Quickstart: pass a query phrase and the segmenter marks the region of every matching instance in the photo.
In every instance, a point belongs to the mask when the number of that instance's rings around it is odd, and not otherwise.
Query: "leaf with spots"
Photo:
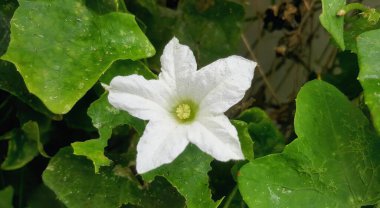
[[[315,80],[308,83],[302,88],[297,97],[296,102],[295,129],[298,138],[286,147],[283,153],[270,155],[257,159],[243,166],[238,177],[239,189],[246,203],[251,207],[309,207],[313,208],[328,207],[344,208],[349,207],[358,207],[376,204],[380,197],[380,139],[371,127],[370,123],[360,110],[352,105],[348,99],[339,91],[331,85],[319,80]]]
[[[363,87],[364,91],[365,102],[368,106],[371,112],[372,118],[374,125],[380,134],[380,68],[379,64],[380,50],[380,42],[379,38],[380,34],[380,30],[374,30],[361,34],[357,39],[357,43],[359,63],[360,70],[358,79]]]
[[[322,13],[319,18],[322,25],[331,35],[340,48],[343,50],[345,49],[344,34],[344,17],[341,17],[337,16],[338,11],[346,4],[346,0],[322,0]]]
[[[37,96],[53,113],[60,114],[67,113],[80,98],[94,85],[99,78],[116,59],[130,59],[135,60],[151,56],[156,52],[137,24],[133,15],[125,13],[110,12],[101,16],[87,8],[83,0],[66,0],[60,1],[38,0],[33,1],[25,0],[20,0],[19,5],[11,21],[11,40],[7,52],[0,58],[14,63],[24,80],[29,91]]]
[[[148,187],[142,187],[129,168],[122,168],[118,166],[102,168],[98,174],[94,173],[92,163],[83,157],[72,155],[72,148],[63,148],[51,159],[42,177],[44,182],[50,189],[54,191],[60,201],[62,201],[67,207],[74,208],[92,207],[97,208],[110,208],[121,207],[122,205],[129,204],[137,205],[139,207],[183,207],[183,198],[165,181],[161,179],[153,183]]]
[[[211,170],[210,163],[213,160],[212,157],[202,152],[194,145],[190,144],[183,153],[175,159],[172,163],[161,166],[158,168],[142,175],[145,180],[150,182],[154,180],[156,176],[162,176],[168,180],[173,186],[177,188],[178,192],[185,198],[187,207],[194,208],[217,207],[220,202],[214,202],[211,198],[211,192],[209,188],[209,183],[208,172]]]

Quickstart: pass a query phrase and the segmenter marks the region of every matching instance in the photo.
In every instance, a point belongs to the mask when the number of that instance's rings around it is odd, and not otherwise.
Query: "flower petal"
[[[251,85],[256,65],[256,63],[247,59],[237,56],[230,56],[230,57],[218,60],[197,71],[191,82],[193,83],[190,89],[193,91],[192,96],[200,105],[200,113],[205,113],[218,114],[223,113],[243,98],[246,91]]]
[[[193,131],[189,131],[189,141],[197,146],[203,151],[209,154],[219,161],[227,161],[233,159],[237,160],[244,159],[239,140],[237,132],[235,128],[230,122],[226,116],[222,115],[215,117],[208,117],[200,118],[192,124]]]
[[[144,133],[139,142],[137,146],[137,155],[136,164],[137,172],[141,174],[156,168],[164,164],[172,162],[179,154],[183,152],[189,142],[186,138],[186,129],[169,120],[163,120],[161,121],[150,121],[147,125],[145,129]]]
[[[174,88],[182,82],[188,78],[188,76],[196,71],[197,67],[196,61],[192,51],[188,46],[180,44],[179,43],[178,39],[174,37],[165,47],[162,55],[160,59],[162,67],[160,72],[159,79],[167,83]]]
[[[139,75],[132,75],[128,76],[118,76],[112,79],[111,84],[110,82],[108,101],[116,108],[121,109],[129,112],[133,116],[146,120],[154,120],[161,119],[165,117],[169,116],[169,112],[171,107],[170,101],[172,96],[169,87],[162,82],[158,80],[147,80]]]

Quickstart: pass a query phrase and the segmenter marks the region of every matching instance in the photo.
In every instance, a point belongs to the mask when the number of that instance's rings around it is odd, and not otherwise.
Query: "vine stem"
[[[369,9],[369,8],[360,3],[352,3],[345,5],[343,8],[338,11],[337,16],[344,16],[349,12],[353,10],[368,11]]]
[[[231,192],[228,196],[224,205],[223,208],[229,208],[232,201],[232,200],[236,194],[238,189],[238,185],[235,185],[235,186]]]

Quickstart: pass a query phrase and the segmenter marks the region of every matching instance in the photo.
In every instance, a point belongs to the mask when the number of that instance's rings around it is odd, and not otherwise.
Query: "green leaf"
[[[365,102],[368,106],[371,112],[372,117],[374,125],[377,129],[378,132],[380,132],[380,69],[379,65],[380,49],[380,42],[379,38],[380,34],[380,30],[374,30],[361,34],[357,39],[358,54],[360,70],[358,78],[360,82],[364,89]]]
[[[88,115],[91,117],[93,125],[98,129],[99,133],[99,139],[93,139],[82,142],[75,142],[71,144],[74,150],[74,154],[86,156],[88,158],[93,161],[95,168],[95,172],[99,171],[100,166],[106,166],[110,165],[111,161],[104,155],[104,149],[107,145],[108,139],[111,138],[112,133],[112,129],[120,125],[128,124],[134,127],[139,134],[143,134],[142,133],[145,127],[145,122],[139,119],[135,118],[130,115],[125,111],[118,110],[109,104],[107,96],[107,93],[104,93],[99,99],[92,103],[88,110]]]
[[[322,25],[331,35],[341,49],[341,50],[345,50],[344,33],[344,17],[341,17],[337,16],[338,11],[346,4],[346,0],[333,0],[335,1],[327,0],[322,0],[322,13],[319,18]]]
[[[347,98],[333,86],[322,81],[316,80],[308,83],[302,88],[297,97],[296,101],[295,130],[298,138],[286,147],[283,153],[265,156],[249,163],[241,169],[238,181],[240,190],[245,201],[251,207],[313,207],[317,208],[322,207],[358,207],[375,204],[380,199],[380,151],[380,138],[376,136],[367,119],[359,109],[353,106]]]
[[[63,148],[52,158],[43,174],[43,180],[46,185],[55,192],[57,196],[67,207],[74,208],[90,207],[109,208],[119,207],[124,204],[132,204],[143,207],[172,207],[177,204],[183,206],[183,200],[175,191],[172,187],[168,187],[167,183],[161,180],[155,183],[150,184],[149,188],[140,187],[139,183],[129,168],[122,168],[116,165],[114,168],[108,167],[102,168],[99,174],[95,174],[91,162],[84,158],[73,155],[71,148]],[[158,196],[160,194],[167,198],[162,198]]]
[[[194,52],[199,66],[203,66],[222,57],[225,57],[236,53],[240,45],[241,26],[244,18],[244,7],[237,3],[225,0],[216,0],[211,3],[206,3],[195,0],[180,1],[177,9],[173,10],[159,6],[156,1],[147,0],[126,2],[131,5],[128,8],[140,18],[147,26],[147,33],[160,55],[164,47],[174,35],[179,39],[181,43],[189,46]],[[159,56],[155,56],[153,62],[154,68],[160,68]]]
[[[142,175],[145,181],[152,181],[157,176],[164,176],[185,198],[187,207],[192,208],[217,207],[220,202],[214,202],[211,198],[211,192],[209,188],[209,179],[207,173],[211,170],[210,163],[212,161],[212,157],[202,152],[194,145],[190,144],[181,155],[176,158],[172,163],[164,165],[156,169]]]
[[[253,142],[251,137],[248,131],[248,125],[246,122],[237,120],[232,120],[231,122],[235,127],[237,129],[238,135],[240,142],[243,154],[246,160],[253,160],[254,158]]]
[[[237,119],[246,122],[248,125],[248,131],[250,135],[254,142],[254,147],[255,157],[260,157],[272,153],[281,152],[283,149],[285,140],[283,136],[273,122],[268,116],[265,111],[264,111],[259,108],[254,107],[247,110],[241,113]]]
[[[12,201],[14,189],[10,186],[9,186],[1,190],[0,191],[0,207],[3,208],[13,208]]]
[[[42,113],[47,116],[55,120],[61,120],[63,116],[54,114],[47,109],[41,101],[35,96],[29,93],[21,76],[17,71],[13,64],[5,61],[0,60],[0,89],[8,92],[23,102],[31,107],[35,110]]]
[[[42,142],[41,144],[40,137],[39,128],[37,122],[29,121],[22,126],[21,129],[14,129],[13,131],[9,132],[2,137],[8,137],[9,139],[7,156],[5,160],[1,165],[1,168],[5,170],[12,170],[17,169],[22,167],[29,162],[36,156],[40,153],[46,157],[48,157],[46,153],[44,152]]]
[[[154,55],[155,50],[136,23],[133,15],[125,13],[118,13],[112,12],[100,16],[89,10],[84,4],[84,0],[67,0],[59,1],[37,0],[33,1],[19,0],[20,6],[16,11],[11,22],[11,40],[8,50],[2,58],[15,64],[23,78],[29,91],[39,97],[43,102],[53,113],[62,114],[67,113],[80,98],[94,85],[99,78],[114,61],[120,59],[130,59],[135,60]]]

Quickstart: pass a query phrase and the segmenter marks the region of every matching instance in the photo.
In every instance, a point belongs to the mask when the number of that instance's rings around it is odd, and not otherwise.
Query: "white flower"
[[[223,161],[244,159],[236,129],[224,114],[228,109],[242,99],[246,91],[250,87],[256,63],[238,56],[231,56],[227,58],[220,59],[197,71],[196,61],[192,52],[188,46],[179,44],[177,39],[173,38],[165,47],[161,60],[162,67],[158,80],[147,80],[138,75],[118,76],[111,81],[109,89],[109,102],[116,108],[128,111],[131,115],[149,121],[137,146],[137,173],[143,173],[173,161],[185,149],[189,142],[194,144],[200,149],[218,160]]]

